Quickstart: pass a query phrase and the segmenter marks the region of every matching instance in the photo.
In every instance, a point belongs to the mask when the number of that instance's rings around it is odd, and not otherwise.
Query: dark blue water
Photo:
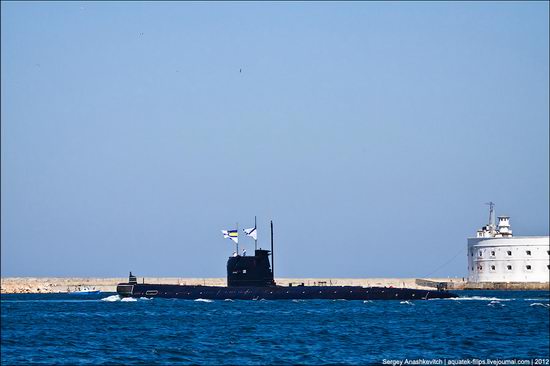
[[[46,364],[310,364],[363,364],[382,363],[384,359],[544,359],[549,359],[549,292],[460,292],[462,299],[407,302],[393,301],[227,301],[153,300],[121,301],[116,295],[104,294],[92,297],[69,295],[1,295],[1,365],[41,363]]]

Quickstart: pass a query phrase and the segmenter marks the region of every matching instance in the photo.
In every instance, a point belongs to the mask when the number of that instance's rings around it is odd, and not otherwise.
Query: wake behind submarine
[[[120,297],[175,298],[183,299],[240,300],[291,300],[296,299],[303,300],[307,299],[348,300],[421,300],[441,298],[453,298],[458,296],[441,289],[433,290],[422,290],[406,288],[346,286],[310,286],[300,285],[278,286],[274,280],[273,223],[271,220],[271,250],[256,249],[253,256],[241,256],[236,253],[227,260],[227,287],[215,286],[158,284],[137,283],[137,277],[130,272],[128,283],[117,284],[117,292]],[[237,231],[223,232],[231,240]],[[234,240],[237,244],[239,240]]]

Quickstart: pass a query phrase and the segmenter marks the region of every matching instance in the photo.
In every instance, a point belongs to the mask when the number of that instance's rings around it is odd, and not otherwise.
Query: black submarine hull
[[[339,299],[346,300],[419,300],[449,298],[459,297],[446,291],[432,290],[423,290],[402,288],[344,286],[291,286],[287,287],[279,286],[257,287],[231,287],[155,284],[138,284],[122,283],[117,286],[117,293],[122,297],[173,298],[194,300],[199,299],[222,300],[228,299],[235,300],[313,300],[318,299],[335,300]]]

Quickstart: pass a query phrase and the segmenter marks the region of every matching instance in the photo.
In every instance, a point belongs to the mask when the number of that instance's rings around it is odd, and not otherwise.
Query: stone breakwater
[[[115,292],[117,283],[127,282],[128,278],[93,278],[27,277],[7,277],[1,279],[1,293],[65,293],[75,291],[81,288],[85,288],[99,290],[103,292]],[[303,284],[308,285],[362,286],[366,287],[373,286],[386,287],[427,289],[432,288],[422,283],[418,285],[417,280],[413,278],[395,279],[381,278],[361,279],[354,279],[338,278],[334,279],[324,278],[276,278],[277,285],[287,286],[291,283],[295,285]],[[199,285],[210,286],[226,286],[226,278],[175,278],[171,277],[167,278],[138,277],[138,282],[146,281],[146,283],[169,284]],[[440,282],[457,281],[462,283],[462,279],[447,279],[429,279],[429,281]]]
[[[425,278],[421,279],[409,278],[367,278],[361,279],[349,278],[276,278],[277,284],[283,286],[303,284],[311,286],[320,285],[349,286],[411,288],[416,289],[434,289],[438,283],[443,283],[450,290],[550,290],[550,283],[470,283],[460,278]],[[72,292],[84,288],[99,290],[103,292],[115,292],[117,283],[127,282],[128,277],[112,278],[82,278],[74,277],[70,278],[54,277],[7,277],[1,279],[0,289],[2,294],[16,293],[63,293]],[[226,278],[180,278],[138,277],[138,283],[143,281],[147,283],[216,286],[226,286]]]

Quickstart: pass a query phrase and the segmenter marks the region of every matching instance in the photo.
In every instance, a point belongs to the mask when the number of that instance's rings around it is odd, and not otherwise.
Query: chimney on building
[[[503,237],[512,237],[512,231],[510,228],[510,220],[509,216],[498,216],[498,230],[499,234]]]

